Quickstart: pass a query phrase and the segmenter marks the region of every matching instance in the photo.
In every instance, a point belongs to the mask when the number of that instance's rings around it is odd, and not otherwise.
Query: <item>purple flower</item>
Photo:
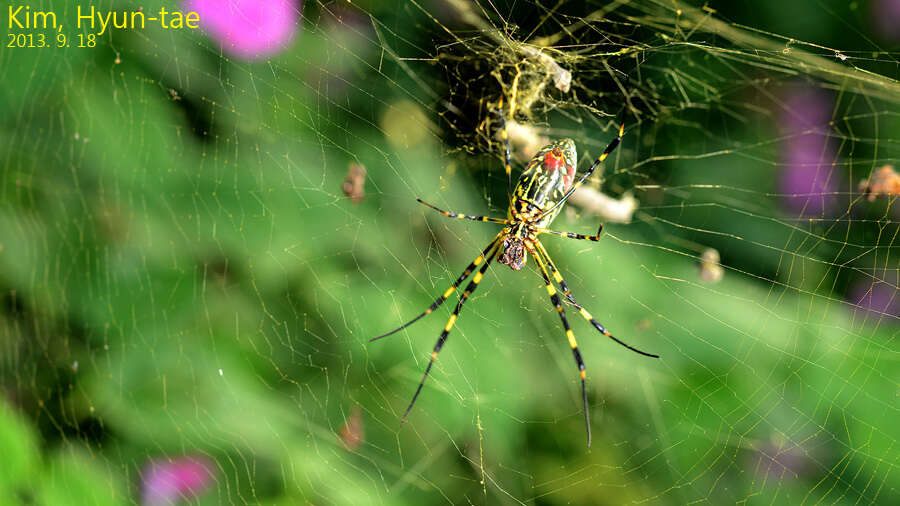
[[[145,466],[142,483],[142,504],[150,506],[175,504],[179,499],[196,495],[202,492],[207,488],[214,477],[214,469],[213,462],[203,456],[186,456],[169,459],[165,458],[154,460]]]
[[[799,86],[789,89],[783,98],[783,106],[779,121],[784,139],[779,186],[787,210],[793,214],[807,217],[822,216],[835,206],[836,173],[831,168],[836,155],[829,139],[830,130],[829,123],[834,105],[829,96],[816,88]]]
[[[860,307],[854,311],[857,318],[865,318],[871,321],[878,321],[882,319],[886,322],[900,323],[900,295],[900,290],[896,289],[900,281],[900,273],[896,270],[877,270],[873,278],[862,278],[856,281],[851,288],[846,300]]]
[[[875,0],[871,6],[872,21],[876,32],[887,41],[896,42],[900,41],[900,0]]]
[[[746,462],[746,467],[754,470],[757,475],[769,482],[779,483],[783,480],[792,480],[809,475],[813,468],[812,461],[807,449],[783,442],[778,442],[779,437],[765,442],[748,455]]]
[[[318,93],[325,95],[338,102],[347,100],[357,81],[359,63],[368,59],[372,52],[379,49],[371,42],[378,38],[372,27],[371,20],[353,4],[334,3],[323,10],[317,24],[316,32],[327,44],[322,54],[316,55],[312,64],[306,66],[304,80],[316,89]]]
[[[250,60],[274,54],[287,46],[298,30],[298,22],[302,9],[302,3],[298,0],[184,0],[184,9],[186,13],[192,11],[199,15],[199,25],[208,35],[219,43],[225,52],[241,58]]]

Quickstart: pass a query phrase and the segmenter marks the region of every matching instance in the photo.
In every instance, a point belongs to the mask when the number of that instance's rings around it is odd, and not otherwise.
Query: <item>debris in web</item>
[[[873,173],[870,179],[861,180],[858,186],[859,191],[865,194],[870,202],[875,200],[879,196],[900,196],[900,174],[897,173],[892,165],[884,165]]]
[[[630,191],[625,193],[618,199],[609,196],[594,188],[583,185],[571,195],[569,202],[579,207],[583,210],[599,216],[602,221],[626,224],[631,222],[632,217],[638,206],[637,200]]]
[[[447,0],[447,4],[453,8],[464,22],[478,29],[485,35],[492,39],[500,48],[505,48],[513,53],[517,53],[528,59],[536,61],[543,69],[544,76],[537,76],[536,82],[532,83],[527,91],[521,92],[527,97],[531,97],[525,102],[534,102],[543,91],[548,77],[552,82],[554,87],[564,93],[568,93],[571,89],[572,77],[571,71],[563,67],[548,53],[551,49],[521,42],[511,38],[502,30],[494,26],[481,14],[475,10],[474,4],[460,0]],[[513,81],[510,99],[510,117],[514,116],[518,108],[516,104],[519,99],[519,82],[523,73],[520,66],[516,64],[517,73]],[[520,104],[526,110],[530,109],[529,104]]]
[[[720,263],[720,254],[715,248],[707,248],[702,252],[700,259],[700,272],[699,276],[701,281],[708,283],[718,283],[723,277],[724,270]]]
[[[366,177],[366,169],[362,164],[356,163],[351,163],[348,168],[348,172],[343,183],[342,189],[345,196],[347,196],[354,204],[358,204],[364,200],[365,196],[365,192],[364,188]]]
[[[556,88],[565,93],[567,93],[570,89],[572,78],[571,72],[562,67],[550,56],[540,49],[526,45],[521,45],[520,50],[523,54],[537,59],[547,70]]]
[[[509,141],[513,148],[513,156],[517,159],[523,162],[530,160],[540,149],[551,142],[549,138],[539,133],[536,128],[530,125],[524,124],[514,120],[510,120],[506,122]],[[496,137],[499,141],[501,137],[498,129]]]
[[[340,439],[349,450],[353,451],[360,447],[365,442],[365,435],[364,424],[361,411],[359,406],[355,406],[339,432]]]

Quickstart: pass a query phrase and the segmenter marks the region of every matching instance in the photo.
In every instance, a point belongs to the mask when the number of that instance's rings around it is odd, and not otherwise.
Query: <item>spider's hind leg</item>
[[[559,314],[563,326],[577,366],[579,370],[581,382],[583,406],[587,435],[587,446],[590,447],[592,438],[590,424],[589,409],[586,388],[586,371],[584,362],[580,352],[573,332],[571,329],[557,291],[552,284],[546,267],[543,260],[539,254],[534,255],[545,283],[545,287],[555,308]]]
[[[389,336],[406,328],[423,317],[428,315],[441,306],[471,274],[484,260],[486,256],[497,244],[500,238],[499,233],[488,245],[479,256],[475,258],[451,286],[440,296],[424,311],[409,321],[394,329],[388,332],[370,339],[370,342]]]
[[[641,355],[653,358],[659,358],[659,355],[648,353],[640,350],[622,341],[615,337],[587,311],[576,300],[544,247],[539,240],[534,240],[538,254],[534,256],[538,259],[539,264],[546,263],[550,270],[554,279],[559,285],[569,302],[578,310],[582,317],[604,335],[622,346],[632,351]]]
[[[492,244],[492,249],[483,265],[475,275],[462,294],[458,303],[452,314],[448,320],[432,352],[429,363],[418,386],[414,395],[401,420],[401,425],[404,424],[422,389],[428,377],[436,359],[456,321],[463,305],[477,287],[489,266],[497,254],[498,249],[496,240]]]

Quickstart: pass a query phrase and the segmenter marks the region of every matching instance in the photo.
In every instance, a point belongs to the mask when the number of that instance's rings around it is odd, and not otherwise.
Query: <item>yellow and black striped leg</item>
[[[546,267],[543,260],[540,255],[534,255],[544,280],[546,289],[554,306],[559,314],[563,326],[576,363],[580,373],[583,401],[583,405],[587,434],[587,446],[590,447],[592,438],[591,433],[588,402],[586,390],[586,369],[573,332],[571,329],[557,291],[554,287],[551,281]]]
[[[414,323],[424,316],[428,315],[441,306],[455,291],[462,282],[465,281],[478,266],[482,264],[486,255],[494,248],[497,243],[499,234],[488,245],[479,256],[475,258],[451,286],[439,297],[423,312],[406,323],[393,330],[373,338],[368,341],[371,342],[386,337],[402,330]]]
[[[463,305],[478,286],[490,264],[497,254],[498,250],[495,244],[483,265],[475,275],[462,294],[458,303],[452,314],[448,320],[434,348],[428,365],[412,399],[403,416],[401,422],[401,427],[405,422],[408,415],[416,401],[420,393],[436,359],[456,321]]]
[[[604,335],[624,347],[632,351],[641,355],[653,358],[659,358],[659,355],[648,353],[640,350],[629,345],[613,336],[605,327],[592,317],[591,314],[582,307],[573,296],[564,280],[544,247],[538,239],[534,243],[537,249],[537,255],[535,255],[539,264],[543,264],[544,262],[548,265],[554,279],[559,285],[568,300],[580,313],[582,317]]]
[[[624,131],[625,124],[621,123],[617,136],[616,136],[605,149],[603,153],[595,160],[588,170],[569,190],[554,206],[542,213],[544,215],[548,214],[566,202],[570,195],[582,185],[586,179],[588,179],[600,164],[614,151],[621,141]]]
[[[509,224],[509,221],[505,219],[496,218],[484,216],[469,215],[445,211],[431,204],[426,202],[419,198],[415,199],[420,203],[448,217],[458,219],[467,219],[477,221],[505,224]]]
[[[535,228],[535,231],[542,233],[546,233],[560,236],[574,239],[583,240],[598,241],[602,232],[603,228],[601,224],[596,235],[591,236],[568,232],[563,232],[540,228]]]

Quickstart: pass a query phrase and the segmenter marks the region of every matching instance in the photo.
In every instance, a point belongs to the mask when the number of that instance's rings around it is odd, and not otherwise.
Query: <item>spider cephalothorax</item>
[[[501,246],[502,252],[498,258],[498,262],[507,266],[516,271],[520,270],[526,264],[527,256],[525,242],[514,237],[505,237]]]
[[[532,159],[519,179],[514,190],[509,179],[510,202],[507,219],[494,218],[447,212],[420,200],[424,204],[449,217],[504,224],[505,227],[472,262],[452,285],[421,314],[399,327],[372,340],[380,339],[399,331],[441,306],[469,276],[475,273],[471,282],[467,285],[433,349],[430,361],[412,399],[403,416],[404,422],[417,399],[437,357],[456,321],[463,305],[475,289],[494,258],[518,272],[525,264],[529,253],[534,257],[552,303],[559,314],[581,378],[585,419],[589,446],[591,441],[590,425],[585,382],[586,374],[585,366],[573,332],[570,327],[554,281],[570,303],[578,310],[580,315],[605,336],[633,351],[649,357],[659,357],[636,349],[614,337],[577,302],[538,237],[542,232],[575,239],[599,240],[599,232],[593,236],[550,230],[546,228],[558,214],[566,200],[593,172],[596,168],[617,146],[624,132],[624,123],[619,129],[618,134],[581,179],[574,183],[576,154],[574,142],[570,139],[556,141],[541,149]],[[508,178],[511,170],[510,150],[504,122],[501,137],[505,142],[506,171]]]

